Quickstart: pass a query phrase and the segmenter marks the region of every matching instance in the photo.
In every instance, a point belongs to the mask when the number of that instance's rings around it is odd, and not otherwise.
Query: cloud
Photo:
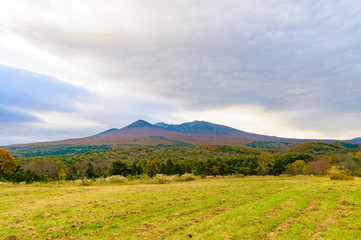
[[[167,0],[143,1],[88,1],[84,4],[72,1],[62,1],[56,2],[39,0],[30,2],[15,2],[0,7],[6,11],[0,19],[3,35],[11,34],[24,40],[27,44],[56,58],[63,64],[57,68],[46,63],[35,66],[41,72],[52,70],[65,79],[97,92],[96,104],[102,116],[88,110],[87,115],[104,124],[116,124],[111,118],[127,120],[142,114],[154,119],[160,116],[177,122],[177,111],[182,112],[181,116],[203,114],[216,111],[220,113],[226,108],[233,108],[234,116],[239,118],[246,113],[267,121],[268,116],[278,120],[281,116],[283,124],[288,123],[288,132],[297,131],[299,138],[303,130],[319,136],[337,135],[348,136],[361,131],[360,127],[349,127],[361,113],[359,106],[361,102],[361,84],[360,80],[361,66],[359,22],[361,18],[357,10],[361,7],[361,3],[355,0],[334,2],[324,1],[263,1],[259,0],[245,1],[171,1]],[[46,86],[38,95],[50,88],[49,94],[43,97],[27,96],[28,103],[39,110],[76,111],[71,101],[82,101],[78,97],[78,91],[66,90],[66,94],[56,95],[50,86]],[[282,132],[275,121],[273,127],[266,124],[263,131],[268,133],[274,131],[274,136]],[[27,103],[12,97],[13,106],[25,108]],[[128,113],[114,113],[114,109],[126,109]],[[338,126],[346,135],[335,130],[333,126]],[[248,106],[263,110],[262,114]],[[59,70],[71,70],[74,75]],[[11,61],[9,57],[1,61]],[[60,99],[70,99],[66,103]],[[80,73],[73,69],[82,69]]]
[[[91,58],[100,65],[98,70],[105,80],[119,81],[134,89],[141,89],[144,84],[149,85],[144,92],[166,96],[186,99],[190,106],[209,107],[216,105],[223,105],[249,103],[262,104],[269,108],[290,107],[308,107],[318,100],[328,101],[337,91],[343,91],[338,95],[350,93],[346,84],[361,87],[357,78],[360,72],[358,63],[361,57],[356,54],[361,33],[356,32],[358,15],[354,10],[360,4],[354,1],[335,3],[330,7],[326,4],[315,4],[307,1],[298,3],[290,2],[277,3],[260,1],[240,3],[236,1],[226,1],[221,3],[216,1],[201,1],[196,3],[185,1],[181,3],[158,1],[151,5],[142,1],[101,4],[96,0],[87,6],[67,3],[52,3],[33,5],[30,22],[18,17],[11,25],[12,30],[37,46],[44,46],[49,50],[63,57],[76,58]],[[295,93],[293,88],[302,89],[305,96]],[[139,11],[136,16],[129,13]]]
[[[151,121],[157,121],[166,117],[173,107],[168,103],[163,103],[148,97],[130,93],[122,92],[121,94],[105,92],[93,92],[81,87],[70,84],[49,76],[3,65],[0,66],[0,135],[3,140],[0,140],[0,145],[3,144],[33,142],[49,140],[57,140],[92,135],[104,130],[109,126],[120,127],[127,125],[136,119],[141,118]]]
[[[49,115],[64,115],[69,117],[77,114],[81,116],[80,109],[78,105],[83,102],[90,104],[94,95],[87,90],[61,81],[55,78],[21,69],[0,65],[0,123],[1,129],[0,133],[2,140],[0,143],[10,143],[10,138],[16,141],[30,139],[36,140],[39,139],[54,138],[54,132],[60,124],[63,131],[69,127],[65,125],[66,121],[59,116],[57,121],[49,122]],[[83,128],[87,127],[87,122],[84,118],[78,117],[77,121],[83,122]],[[61,134],[57,136],[58,139],[63,135]],[[74,124],[74,118],[72,119]]]
[[[20,69],[0,65],[0,77],[1,81],[0,86],[0,99],[1,105],[19,109],[38,110],[46,111],[45,110],[69,112],[76,110],[74,102],[83,100],[90,97],[91,93],[83,88],[74,86],[51,77]]]
[[[37,117],[29,113],[10,108],[6,106],[0,106],[0,122],[3,123],[16,123],[25,122],[40,121]]]

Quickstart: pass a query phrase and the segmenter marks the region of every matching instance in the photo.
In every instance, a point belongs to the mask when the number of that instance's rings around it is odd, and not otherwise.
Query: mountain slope
[[[350,142],[361,143],[361,137],[359,137],[357,138],[351,139]]]
[[[95,135],[100,135],[110,132],[118,130],[117,128],[113,128],[106,130]]]
[[[288,139],[251,133],[225,126],[202,121],[197,121],[174,125],[163,123],[152,124],[143,120],[139,120],[121,129],[110,129],[95,135],[87,137],[57,141],[46,142],[27,144],[18,144],[14,146],[44,145],[60,145],[65,144],[88,145],[110,145],[115,146],[120,144],[133,145],[169,146],[205,145],[215,145],[248,146],[261,146],[261,148],[269,148],[286,149],[293,146],[296,143],[313,141],[324,142],[333,142],[329,140]],[[258,144],[251,144],[256,142]]]
[[[284,140],[284,138],[263,135],[251,133],[243,131],[223,125],[215,124],[209,122],[203,121],[192,121],[194,122],[189,122],[177,125],[173,125],[162,123],[158,123],[154,125],[166,130],[171,131],[185,133],[204,135],[213,136],[231,136],[236,137],[253,138],[267,140]]]

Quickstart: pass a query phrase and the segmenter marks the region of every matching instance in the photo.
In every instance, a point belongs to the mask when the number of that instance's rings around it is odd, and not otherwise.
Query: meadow
[[[361,239],[361,207],[359,200],[361,193],[361,178],[350,181],[333,181],[328,177],[317,177],[307,176],[297,177],[273,176],[259,177],[254,176],[241,178],[217,177],[185,182],[174,182],[166,184],[105,184],[82,186],[78,183],[62,182],[23,184],[0,184],[0,239],[191,239],[351,239]]]

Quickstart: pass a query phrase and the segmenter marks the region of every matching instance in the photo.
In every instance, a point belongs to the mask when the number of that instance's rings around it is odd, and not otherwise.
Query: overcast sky
[[[284,137],[348,139],[361,136],[361,2],[356,0],[343,1],[239,0],[151,0],[67,0],[57,1],[35,0],[0,1],[0,144],[21,143],[88,136],[112,127],[121,128],[140,118],[154,123],[162,121],[173,124],[188,121],[203,120],[226,125],[250,132]]]

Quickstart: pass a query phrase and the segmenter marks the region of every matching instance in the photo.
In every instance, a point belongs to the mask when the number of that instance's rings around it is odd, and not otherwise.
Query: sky
[[[202,120],[233,127],[245,131],[261,134],[284,137],[330,139],[349,139],[361,136],[361,14],[361,2],[356,0],[322,0],[318,1],[268,0],[151,0],[64,0],[60,1],[34,0],[0,0],[0,145],[63,139],[89,136],[110,128],[121,128],[139,119],[143,119],[152,123],[163,122],[175,124],[197,120]]]

